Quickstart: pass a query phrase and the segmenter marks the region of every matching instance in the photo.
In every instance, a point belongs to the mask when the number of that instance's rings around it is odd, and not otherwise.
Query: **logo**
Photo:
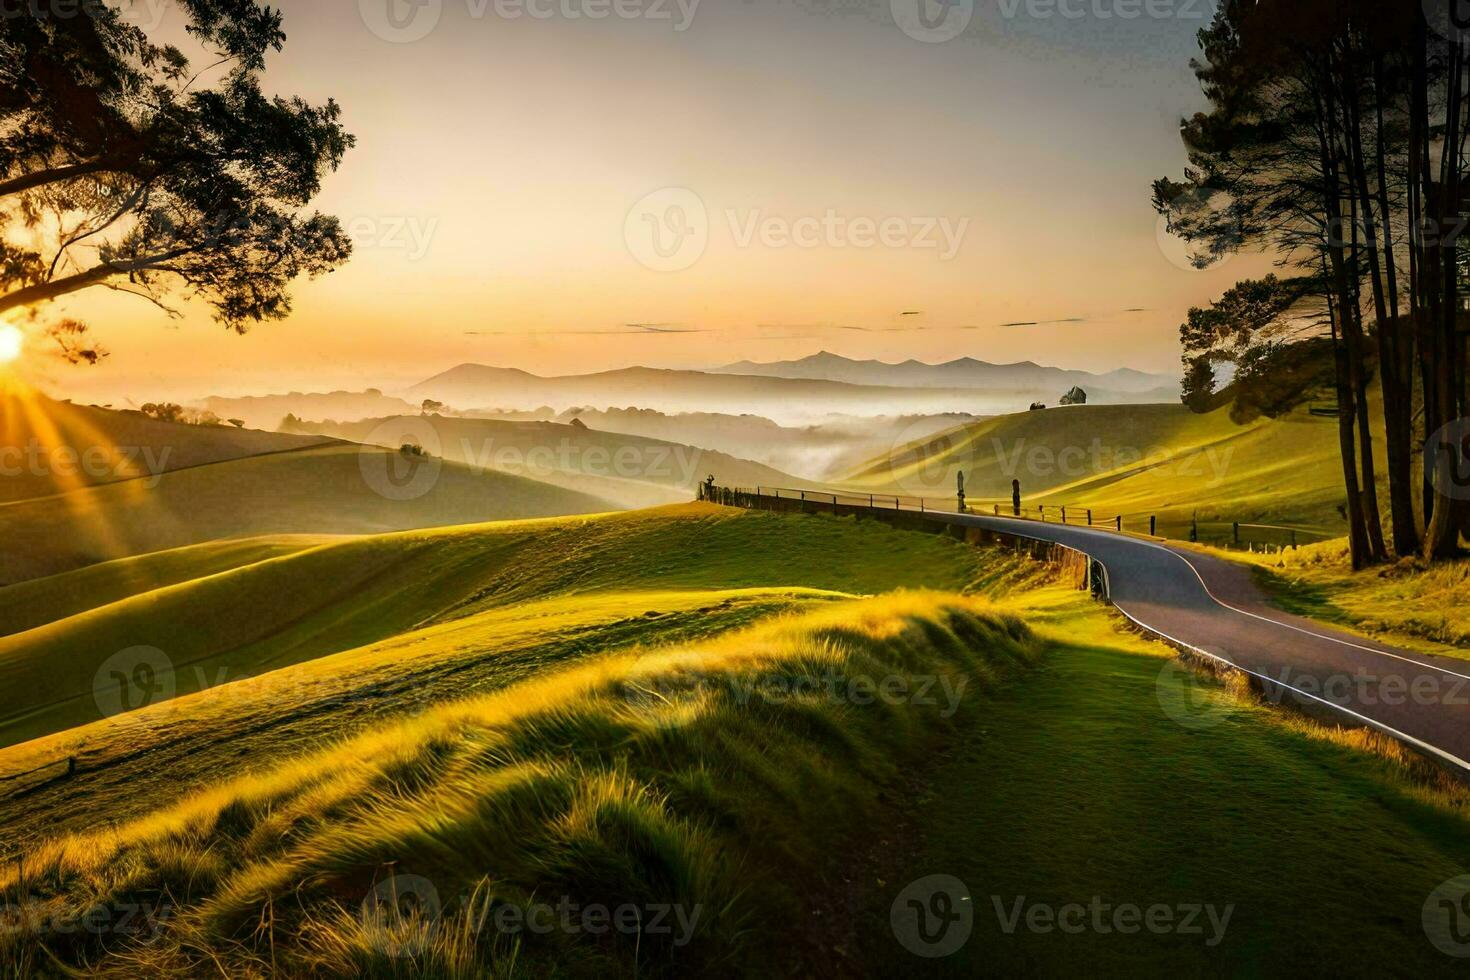
[[[1422,8],[1428,29],[1442,38],[1453,41],[1463,39],[1470,30],[1470,0],[1422,0]]]
[[[702,257],[708,245],[710,228],[707,209],[702,199],[693,191],[683,188],[666,188],[649,194],[635,204],[626,217],[624,231],[625,241],[630,252],[639,263],[652,270],[660,272],[676,272],[691,268]]]
[[[964,946],[973,931],[974,910],[970,894],[965,884],[956,877],[940,874],[926,877],[910,883],[898,896],[891,907],[890,920],[894,935],[905,948],[916,955],[927,958],[937,958],[950,955]]]
[[[1463,500],[1470,499],[1470,418],[1459,418],[1441,427],[1427,441],[1424,453],[1426,465],[1433,461],[1431,480],[1436,489],[1449,498]]]
[[[390,957],[417,956],[426,950],[441,917],[442,907],[438,891],[430,881],[417,875],[398,875],[379,883],[364,900],[361,909],[361,920],[373,946]]]
[[[358,6],[363,23],[376,36],[391,43],[411,43],[422,39],[432,32],[440,20],[443,5],[442,0],[359,0]]]
[[[365,482],[370,489],[385,499],[401,502],[419,499],[431,491],[437,484],[443,465],[440,455],[442,447],[438,432],[428,419],[421,417],[401,417],[386,420],[374,428],[364,439],[365,444],[359,451],[359,468]],[[385,449],[377,447],[399,447]]]
[[[1461,875],[1444,882],[1431,893],[1422,910],[1422,923],[1425,933],[1436,948],[1447,955],[1459,958],[1470,957],[1470,875]]]
[[[172,699],[175,693],[175,681],[172,662],[162,650],[151,646],[134,646],[116,653],[101,665],[94,676],[94,699],[103,717],[109,718]]]
[[[1228,719],[1234,712],[1234,702],[1225,690],[1205,673],[1194,669],[1176,659],[1169,659],[1156,678],[1156,696],[1165,715],[1175,722],[1187,728],[1198,730],[1213,728]]]
[[[942,43],[953,39],[964,33],[973,18],[975,6],[974,0],[890,0],[890,7],[896,25],[910,38],[925,43]]]

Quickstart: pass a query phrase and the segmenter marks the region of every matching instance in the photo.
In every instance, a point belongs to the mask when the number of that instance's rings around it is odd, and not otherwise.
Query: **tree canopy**
[[[156,43],[113,8],[99,2],[79,4],[79,12],[65,18],[32,3],[0,16],[0,312],[23,308],[35,316],[44,303],[95,285],[135,293],[171,311],[165,297],[176,291],[205,300],[226,327],[243,333],[254,322],[283,318],[291,311],[287,288],[295,278],[326,273],[347,259],[352,247],[337,218],[304,210],[354,141],[341,124],[339,107],[332,99],[316,106],[300,98],[268,95],[260,86],[267,55],[285,45],[280,12],[249,0],[180,0],[190,36],[208,55],[197,69],[178,46]],[[88,358],[75,321],[70,321],[63,350],[76,359]]]

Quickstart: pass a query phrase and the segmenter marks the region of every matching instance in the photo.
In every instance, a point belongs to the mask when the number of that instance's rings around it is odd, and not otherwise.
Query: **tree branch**
[[[197,250],[193,246],[177,249],[151,256],[126,262],[100,264],[90,269],[62,278],[21,288],[0,296],[0,314],[13,308],[45,302],[70,293],[102,283],[113,277],[156,268],[162,264]]]
[[[108,160],[98,159],[83,163],[45,169],[24,174],[5,180],[0,180],[0,196],[7,196],[19,193],[48,184],[106,171],[116,166]]]

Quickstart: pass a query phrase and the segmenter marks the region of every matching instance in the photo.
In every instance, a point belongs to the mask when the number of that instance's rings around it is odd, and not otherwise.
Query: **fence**
[[[1238,549],[1284,549],[1340,536],[1324,528],[1231,521],[1203,521],[1173,513],[1112,513],[1092,507],[1057,504],[1023,504],[1017,509],[1012,501],[989,499],[967,500],[965,511],[1108,530]],[[851,490],[777,487],[729,488],[700,484],[698,499],[738,506],[748,506],[762,498],[791,501],[809,512],[847,513],[869,511],[959,513],[958,497],[941,498],[896,494],[864,493]]]

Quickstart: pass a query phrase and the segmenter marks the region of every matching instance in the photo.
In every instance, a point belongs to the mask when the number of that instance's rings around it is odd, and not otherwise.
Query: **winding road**
[[[1243,670],[1259,680],[1267,697],[1375,728],[1406,743],[1467,776],[1470,771],[1470,661],[1397,649],[1282,612],[1269,604],[1245,568],[1205,554],[1115,532],[1011,518],[929,512],[925,518],[1053,542],[1087,554],[1104,567],[1109,600],[1139,627],[1176,645]]]

